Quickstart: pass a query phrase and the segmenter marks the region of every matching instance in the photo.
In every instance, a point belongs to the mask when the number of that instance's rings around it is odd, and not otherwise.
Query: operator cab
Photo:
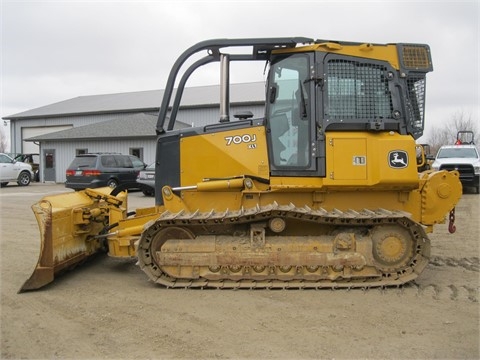
[[[425,97],[425,74],[431,69],[416,69],[416,71],[398,70],[388,61],[350,56],[347,50],[342,54],[325,51],[334,46],[330,43],[313,46],[312,51],[272,54],[271,59],[266,98],[266,114],[270,155],[270,166],[272,175],[287,176],[326,176],[325,151],[325,133],[329,131],[342,131],[393,132],[418,138],[423,134]],[[412,49],[406,46],[398,44],[398,49],[403,55]],[[422,55],[427,56],[426,48],[419,48]],[[370,45],[371,52],[376,46]]]

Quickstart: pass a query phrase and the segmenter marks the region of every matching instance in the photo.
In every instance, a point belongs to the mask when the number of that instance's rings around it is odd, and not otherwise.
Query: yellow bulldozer
[[[216,39],[197,43],[179,56],[169,75],[158,117],[155,171],[155,206],[137,209],[133,215],[127,211],[128,190],[104,188],[47,196],[32,206],[41,231],[41,248],[37,267],[19,291],[38,289],[53,281],[55,277],[98,252],[105,251],[112,257],[137,258],[139,267],[155,282],[166,287],[235,288],[355,288],[398,286],[417,278],[429,262],[430,244],[427,234],[449,214],[449,228],[453,231],[454,208],[463,193],[458,171],[417,171],[415,140],[423,134],[424,127],[426,74],[433,70],[429,45],[408,43],[378,44],[294,38]],[[220,70],[220,114],[206,126],[173,130],[186,81],[197,68],[218,61]],[[259,61],[266,64],[265,114],[257,119],[248,110],[230,117],[229,88],[231,62]]]

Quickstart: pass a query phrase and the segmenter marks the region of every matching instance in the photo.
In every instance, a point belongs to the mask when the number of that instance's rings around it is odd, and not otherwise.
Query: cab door
[[[315,84],[312,80],[314,76],[314,53],[295,53],[273,57],[269,75],[269,86],[267,96],[267,127],[270,169],[272,175],[283,176],[318,176],[315,117]]]

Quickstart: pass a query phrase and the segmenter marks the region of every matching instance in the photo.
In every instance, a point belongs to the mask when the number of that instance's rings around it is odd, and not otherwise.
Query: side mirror
[[[271,104],[275,103],[275,101],[277,97],[277,89],[276,85],[272,85],[270,88],[269,95],[269,103]]]

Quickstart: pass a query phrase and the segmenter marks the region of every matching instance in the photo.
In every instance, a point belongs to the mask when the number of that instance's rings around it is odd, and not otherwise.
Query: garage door
[[[33,142],[29,141],[23,141],[26,139],[46,134],[63,130],[69,129],[73,127],[72,125],[66,125],[64,126],[60,126],[38,127],[26,127],[22,128],[22,153],[39,153],[39,146]]]

